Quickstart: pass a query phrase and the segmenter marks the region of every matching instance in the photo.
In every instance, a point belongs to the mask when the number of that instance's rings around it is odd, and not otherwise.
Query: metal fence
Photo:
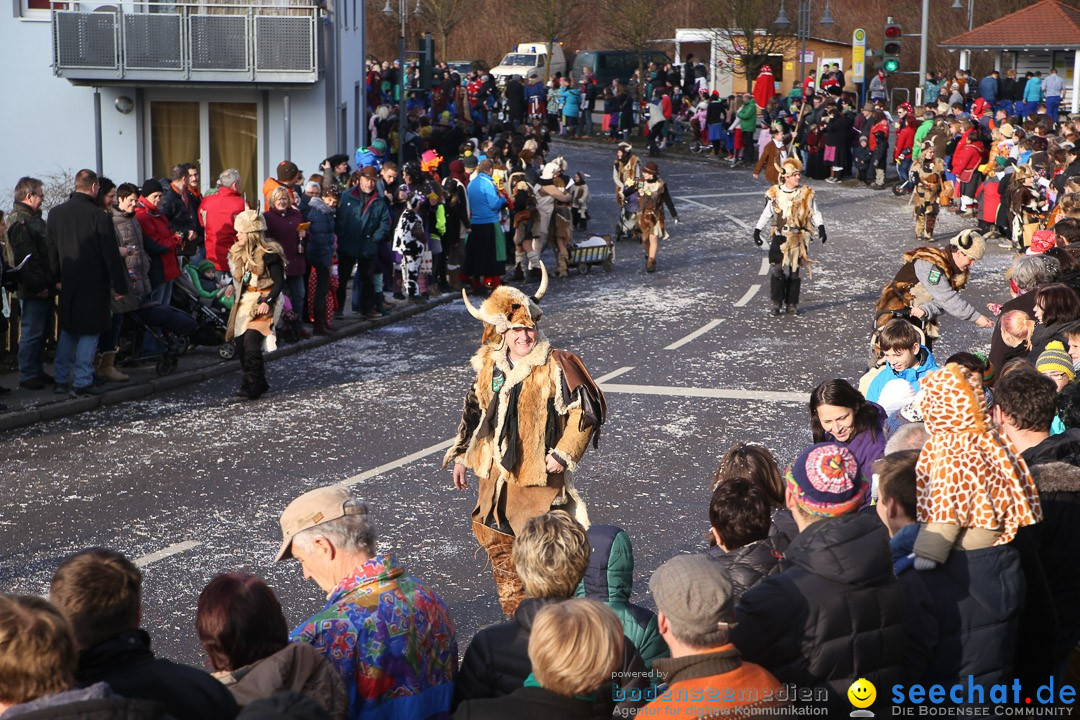
[[[316,5],[212,3],[189,4],[149,2],[128,7],[106,6],[90,12],[54,8],[52,13],[54,73],[71,80],[117,80],[234,82],[239,81],[309,83],[318,81],[320,8]]]

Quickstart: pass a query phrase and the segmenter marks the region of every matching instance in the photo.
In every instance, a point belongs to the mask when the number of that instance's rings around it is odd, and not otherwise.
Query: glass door
[[[259,194],[259,178],[257,174],[257,154],[258,146],[257,123],[257,103],[225,103],[209,102],[208,106],[209,148],[209,180],[214,182],[223,170],[234,168],[240,171],[242,181],[242,192],[252,207],[260,207]]]
[[[200,147],[200,102],[152,101],[150,105],[152,177],[159,179],[168,178],[172,167],[178,163],[191,162],[198,163],[201,156]]]

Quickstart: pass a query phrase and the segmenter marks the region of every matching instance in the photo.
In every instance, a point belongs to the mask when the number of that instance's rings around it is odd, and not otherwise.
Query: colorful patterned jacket
[[[441,720],[449,717],[458,662],[458,649],[454,629],[446,606],[434,592],[416,578],[408,574],[393,555],[383,554],[374,557],[336,586],[323,610],[292,631],[290,640],[310,643],[330,660],[341,674],[348,688],[351,720]]]

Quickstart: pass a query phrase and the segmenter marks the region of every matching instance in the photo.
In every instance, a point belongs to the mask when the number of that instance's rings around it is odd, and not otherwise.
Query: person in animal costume
[[[918,242],[932,242],[934,229],[940,209],[940,197],[946,186],[951,190],[951,183],[944,183],[944,163],[935,156],[933,141],[926,140],[921,143],[921,153],[912,173],[914,184],[912,199],[914,206],[915,233]]]
[[[945,562],[953,549],[972,550],[1010,543],[1014,539],[1019,528],[1042,521],[1043,517],[1038,490],[1026,463],[1013,443],[988,418],[981,377],[956,363],[950,363],[945,368],[929,373],[922,382],[917,409],[931,437],[920,454],[916,470],[917,519],[921,526],[914,547],[916,570],[931,569]]]
[[[541,240],[538,255],[547,240],[552,240],[555,245],[557,261],[556,276],[562,278],[568,277],[568,247],[572,240],[572,217],[571,206],[573,198],[565,189],[567,182],[564,174],[567,168],[565,158],[559,157],[544,165],[536,194],[540,221],[540,234]],[[546,225],[543,220],[544,212],[549,213]]]
[[[621,209],[625,204],[625,189],[635,184],[640,173],[640,162],[638,157],[633,154],[631,145],[627,142],[620,142],[617,147],[616,159],[613,164],[613,170],[612,177],[615,185],[617,201]]]
[[[668,208],[674,221],[678,223],[678,216],[665,182],[659,176],[659,170],[656,162],[650,161],[645,165],[637,182],[623,190],[625,194],[636,194],[638,201],[638,226],[641,232],[641,238],[646,257],[646,272],[650,273],[655,272],[657,252],[660,240],[668,237],[665,223],[664,206]]]
[[[787,313],[797,315],[801,284],[800,269],[809,262],[808,249],[812,231],[815,227],[823,245],[828,240],[822,216],[817,208],[813,189],[800,185],[802,164],[797,158],[789,157],[779,166],[779,182],[766,190],[766,205],[754,229],[754,242],[759,247],[763,245],[762,231],[771,226],[771,240],[768,254],[770,283],[771,315],[780,316],[782,306],[786,305]]]
[[[455,441],[443,458],[443,469],[453,464],[453,485],[459,490],[467,490],[467,468],[478,476],[478,499],[471,516],[474,536],[489,556],[502,610],[511,616],[523,597],[523,584],[514,569],[511,556],[514,539],[527,520],[555,508],[567,511],[588,528],[586,508],[571,479],[590,442],[596,447],[606,415],[606,398],[576,355],[553,348],[538,326],[542,313],[538,303],[547,289],[547,271],[541,264],[542,282],[532,298],[507,285],[497,287],[478,309],[464,296],[469,314],[485,323],[481,346],[470,362],[477,376],[466,397]]]
[[[517,281],[524,280],[526,270],[539,269],[539,236],[540,214],[537,208],[537,201],[534,189],[527,181],[525,171],[514,171],[509,178],[509,184],[512,200],[511,210],[512,214],[513,240],[515,247],[515,266],[513,279]]]
[[[235,302],[230,313],[225,337],[226,341],[235,340],[236,351],[242,368],[242,383],[236,394],[244,399],[255,399],[270,389],[265,377],[263,350],[272,351],[276,348],[276,329],[283,307],[282,292],[285,286],[285,252],[281,245],[266,238],[266,221],[257,210],[246,210],[238,215],[233,222],[238,238],[228,253],[228,265],[233,282]]]
[[[912,317],[923,320],[924,343],[929,350],[941,333],[937,318],[944,312],[963,320],[974,322],[978,327],[991,328],[995,324],[959,295],[966,284],[970,268],[985,254],[985,239],[973,230],[966,230],[951,238],[948,249],[926,246],[917,248],[903,255],[904,264],[894,277],[883,289],[876,306],[875,326],[878,330],[894,318],[896,311],[907,310]]]

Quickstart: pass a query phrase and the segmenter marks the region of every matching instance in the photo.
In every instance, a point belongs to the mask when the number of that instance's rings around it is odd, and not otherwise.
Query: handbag
[[[836,157],[836,147],[827,145],[824,150],[823,159],[826,162],[833,162]]]

